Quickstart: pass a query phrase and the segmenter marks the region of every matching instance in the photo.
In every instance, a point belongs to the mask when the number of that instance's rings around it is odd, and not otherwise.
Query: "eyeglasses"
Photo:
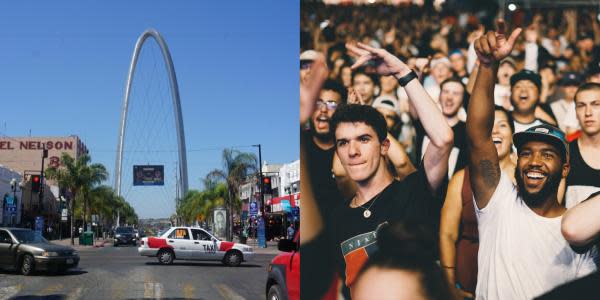
[[[305,70],[309,69],[312,65],[313,61],[301,61],[300,64],[300,68],[301,70]]]
[[[316,102],[317,104],[317,108],[320,109],[324,108],[325,107],[329,110],[333,110],[337,108],[338,104],[336,101],[330,100],[325,101],[325,100],[320,99]]]

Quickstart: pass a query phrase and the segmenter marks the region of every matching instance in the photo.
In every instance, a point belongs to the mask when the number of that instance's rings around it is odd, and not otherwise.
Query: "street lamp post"
[[[14,207],[18,207],[17,204],[18,203],[16,195],[17,184],[17,180],[14,178],[12,178],[10,182],[12,191],[13,193],[13,205]],[[12,226],[13,224],[13,214],[14,213],[10,212],[9,217],[9,225]]]
[[[264,215],[265,213],[264,204],[265,206],[264,197],[264,183],[262,169],[262,161],[261,144],[257,144],[259,145],[253,145],[254,147],[258,147],[259,151],[259,166],[260,188],[260,198],[261,202],[260,213],[259,228],[258,232],[263,231],[258,235],[260,235],[264,236],[265,232],[265,219]],[[259,246],[262,247],[266,248],[266,239],[262,245],[259,238]],[[260,225],[262,222],[262,228]]]

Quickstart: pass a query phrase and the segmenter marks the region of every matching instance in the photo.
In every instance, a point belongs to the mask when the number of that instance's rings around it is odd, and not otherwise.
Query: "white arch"
[[[180,176],[178,176],[179,181],[178,186],[182,191],[181,195],[185,195],[188,189],[187,165],[185,139],[179,92],[177,81],[170,53],[166,44],[159,32],[154,29],[148,29],[139,37],[136,43],[128,74],[124,99],[122,108],[116,161],[115,172],[115,188],[117,195],[121,196],[121,181],[123,149],[124,144],[127,114],[132,82],[139,54],[144,43],[147,38],[152,37],[158,44],[161,50],[167,70],[169,78],[171,94],[173,103],[176,125],[178,145],[179,161],[178,171]]]

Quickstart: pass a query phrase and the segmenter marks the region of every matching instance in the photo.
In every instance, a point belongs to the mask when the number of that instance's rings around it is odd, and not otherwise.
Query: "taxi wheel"
[[[240,265],[242,261],[242,254],[238,251],[229,251],[225,256],[223,260],[223,263],[231,267],[235,267]]]
[[[174,259],[174,255],[172,251],[168,250],[160,250],[157,256],[158,256],[158,260],[160,264],[167,265],[172,264]]]
[[[276,284],[271,286],[268,292],[267,300],[279,300],[283,299],[283,295],[279,286],[279,285]]]
[[[27,254],[23,257],[20,270],[23,275],[27,276],[32,275],[35,269],[35,263],[34,259],[31,255]]]

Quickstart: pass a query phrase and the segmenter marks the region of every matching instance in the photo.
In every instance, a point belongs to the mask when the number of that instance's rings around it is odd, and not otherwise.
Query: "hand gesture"
[[[474,45],[478,58],[483,65],[488,65],[494,62],[498,62],[508,56],[514,47],[517,38],[523,29],[518,28],[513,31],[508,39],[505,37],[505,25],[504,20],[501,19],[496,22],[498,28],[496,32],[489,31],[488,33],[476,40]]]
[[[355,44],[357,45],[346,44],[346,47],[349,51],[350,55],[356,58],[356,62],[350,68],[355,69],[365,64],[369,61],[374,60],[376,67],[376,72],[380,75],[386,76],[398,74],[401,76],[407,75],[410,71],[409,67],[399,59],[384,49],[376,48],[360,43]]]
[[[300,125],[306,123],[314,111],[317,100],[320,92],[320,90],[328,75],[328,71],[324,56],[320,53],[312,63],[309,77],[306,83],[300,85]]]
[[[360,94],[353,88],[348,88],[348,96],[347,103],[350,104],[356,104],[365,105],[365,103]]]

